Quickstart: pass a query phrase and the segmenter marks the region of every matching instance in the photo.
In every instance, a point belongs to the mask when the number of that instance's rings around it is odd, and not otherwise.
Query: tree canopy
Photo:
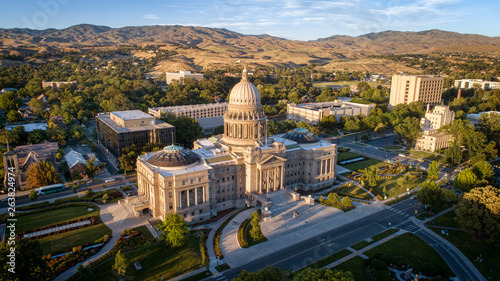
[[[470,169],[465,169],[459,173],[456,177],[453,183],[454,187],[459,189],[464,192],[467,192],[471,190],[474,186],[478,180],[478,179],[475,173]]]
[[[165,241],[169,245],[175,247],[179,247],[183,246],[186,242],[189,232],[187,224],[182,216],[176,213],[172,214],[166,215],[164,221],[159,224],[159,227],[162,232],[161,239]]]
[[[172,114],[165,114],[167,115],[162,115],[161,120],[174,126],[175,126],[175,141],[183,146],[187,148],[193,148],[193,142],[197,139],[203,137],[203,135],[201,127],[196,119],[191,118],[184,116],[176,116]]]
[[[44,161],[40,161],[31,165],[27,174],[27,180],[30,187],[40,187],[53,184],[59,182],[58,174],[54,166],[51,162]]]
[[[500,189],[491,186],[487,186],[473,189],[459,197],[457,205],[455,206],[456,220],[459,224],[461,228],[470,232],[475,232],[480,238],[483,232],[487,233],[492,241],[499,241],[500,237]]]
[[[424,204],[428,205],[430,207],[430,211],[437,208],[442,204],[444,197],[444,195],[441,189],[436,182],[432,181],[429,180],[422,184],[422,185],[417,195],[418,198],[421,203]]]

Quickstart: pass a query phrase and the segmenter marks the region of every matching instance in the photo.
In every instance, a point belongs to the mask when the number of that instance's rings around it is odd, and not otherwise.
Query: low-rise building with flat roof
[[[186,116],[192,118],[206,118],[210,117],[223,116],[226,111],[228,107],[228,102],[224,103],[220,103],[200,104],[190,105],[174,106],[162,107],[148,108],[148,113],[156,117],[156,118],[160,118],[162,114],[172,114],[176,116]]]
[[[493,89],[500,89],[500,82],[496,81],[485,81],[481,79],[462,79],[460,80],[455,80],[454,85],[457,88],[463,88],[467,89],[472,88]]]
[[[338,121],[343,116],[350,116],[363,115],[368,116],[371,110],[375,109],[376,104],[362,104],[350,102],[346,102],[339,99],[332,102],[297,104],[293,103],[287,104],[287,118],[294,121],[304,121],[315,125],[319,123],[324,116],[334,115]]]
[[[500,111],[487,111],[485,112],[480,112],[476,114],[467,114],[466,119],[469,120],[471,125],[476,126],[480,123],[481,123],[481,121],[480,117],[484,114],[484,115],[495,114],[500,114]]]
[[[167,84],[169,84],[173,82],[178,82],[182,79],[192,79],[197,81],[201,81],[205,75],[197,73],[193,73],[190,71],[179,71],[179,73],[171,73],[167,72],[166,75],[166,80]]]
[[[108,113],[100,113],[96,116],[97,130],[97,137],[98,143],[117,159],[120,156],[122,149],[133,145],[142,146],[148,143],[160,143],[164,145],[172,144],[174,140],[175,130],[174,126],[157,119],[150,115],[138,110],[131,110],[129,111],[120,111]]]

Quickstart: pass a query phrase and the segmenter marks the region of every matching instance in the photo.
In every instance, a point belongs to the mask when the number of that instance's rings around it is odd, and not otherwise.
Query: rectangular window
[[[172,198],[172,192],[169,192],[169,198]]]

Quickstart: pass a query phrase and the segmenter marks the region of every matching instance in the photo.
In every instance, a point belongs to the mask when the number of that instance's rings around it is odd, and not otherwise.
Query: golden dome
[[[230,93],[229,104],[240,105],[261,105],[261,99],[260,94],[258,90],[254,84],[248,81],[246,67],[242,74],[242,80],[237,84],[233,88]]]

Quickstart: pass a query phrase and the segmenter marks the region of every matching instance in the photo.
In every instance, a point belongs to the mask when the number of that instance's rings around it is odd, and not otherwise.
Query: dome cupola
[[[199,158],[191,151],[181,146],[177,145],[171,145],[165,147],[160,151],[150,157],[147,161],[150,164],[158,167],[171,168],[180,167],[190,165],[199,162]]]

